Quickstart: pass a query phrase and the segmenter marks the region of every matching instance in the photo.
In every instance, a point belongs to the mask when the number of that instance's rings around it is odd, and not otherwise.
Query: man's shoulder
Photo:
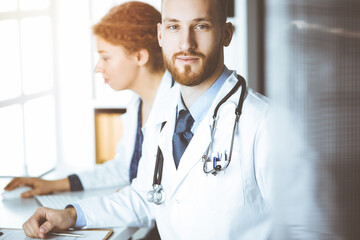
[[[250,88],[247,88],[247,95],[245,100],[249,101],[252,105],[254,105],[258,107],[269,108],[270,106],[270,99],[267,97],[261,94]]]
[[[245,112],[251,112],[256,115],[260,117],[261,116],[266,117],[268,114],[271,108],[270,107],[270,99],[267,97],[257,92],[250,88],[248,88],[246,94],[246,96],[243,107]]]

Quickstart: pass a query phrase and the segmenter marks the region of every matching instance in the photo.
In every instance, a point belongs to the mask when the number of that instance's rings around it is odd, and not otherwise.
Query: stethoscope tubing
[[[213,116],[213,122],[211,132],[211,140],[205,154],[202,156],[204,163],[203,169],[205,173],[211,173],[215,175],[220,171],[225,170],[229,165],[231,161],[232,152],[234,143],[234,139],[235,133],[240,116],[242,112],[243,103],[245,98],[246,88],[246,83],[245,79],[241,76],[237,74],[238,81],[231,91],[221,100],[215,108]],[[217,122],[218,115],[218,111],[221,105],[227,101],[238,89],[242,85],[241,93],[238,104],[235,110],[235,116],[236,114],[233,130],[230,148],[230,153],[228,161],[226,165],[222,169],[216,170],[216,168],[209,171],[206,170],[206,163],[211,146],[214,139],[215,130]],[[157,194],[164,196],[164,192],[161,184],[162,178],[163,164],[164,160],[163,155],[159,146],[158,146],[155,166],[153,180],[153,190],[149,191],[148,195],[149,194],[153,196],[151,201],[158,205],[162,203],[164,199],[156,199],[153,197]],[[167,122],[162,122],[161,131],[166,123]]]
[[[238,79],[237,83],[229,93],[219,102],[214,111],[212,128],[211,131],[211,140],[205,154],[204,154],[202,158],[203,162],[203,169],[204,173],[208,174],[210,173],[216,176],[218,172],[226,170],[230,163],[231,162],[234,142],[235,133],[240,116],[242,112],[243,103],[245,98],[246,88],[246,83],[245,79],[241,76],[237,75]],[[229,158],[225,166],[221,167],[220,165],[215,167],[208,171],[207,168],[207,163],[209,156],[209,152],[211,148],[213,143],[218,116],[218,111],[223,104],[238,90],[240,86],[242,86],[241,93],[237,107],[235,109],[235,119],[234,124],[231,141]]]
[[[153,181],[153,185],[161,185],[162,176],[163,166],[163,155],[159,146],[158,145],[157,154],[155,168],[154,172]],[[161,130],[162,130],[166,123],[167,122],[163,122],[161,126]]]

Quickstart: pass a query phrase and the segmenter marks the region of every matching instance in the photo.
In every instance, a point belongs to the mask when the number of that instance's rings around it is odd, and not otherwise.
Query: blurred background
[[[264,5],[264,53],[265,85],[266,92],[286,114],[276,115],[278,137],[275,150],[278,157],[276,164],[276,197],[278,220],[280,224],[278,235],[275,239],[359,239],[360,193],[360,82],[360,0],[299,0],[295,1],[279,0],[265,0]]]
[[[235,25],[235,34],[232,42],[225,52],[225,62],[229,69],[233,69],[245,77],[250,87],[269,97],[277,107],[274,118],[274,153],[277,159],[274,165],[276,195],[274,200],[278,205],[278,227],[274,232],[275,239],[357,239],[360,234],[359,222],[360,210],[360,165],[360,80],[360,0],[230,0],[228,19]],[[132,92],[113,92],[103,81],[101,76],[92,72],[98,58],[90,28],[113,6],[127,1],[101,0],[0,0],[0,176],[38,176],[58,165],[89,166],[111,159],[122,128],[118,115],[125,111]],[[160,0],[143,0],[160,10]]]

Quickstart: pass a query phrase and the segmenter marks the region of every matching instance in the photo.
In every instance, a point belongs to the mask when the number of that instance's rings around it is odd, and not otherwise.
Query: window
[[[49,0],[5,0],[0,2],[0,30],[1,34],[0,43],[0,123],[0,176],[37,176],[51,169],[57,160],[56,109],[56,94],[54,86],[53,35],[51,11],[51,5]]]

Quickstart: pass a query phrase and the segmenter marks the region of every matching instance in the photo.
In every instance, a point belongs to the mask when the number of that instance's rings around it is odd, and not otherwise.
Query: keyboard
[[[81,197],[74,195],[44,195],[40,196],[35,196],[35,198],[39,203],[41,206],[56,209],[63,209],[68,205],[75,202],[81,200],[79,199],[83,199]]]
[[[76,202],[83,199],[91,197],[97,197],[102,196],[109,195],[116,192],[115,191],[119,188],[115,187],[106,187],[108,188],[95,189],[82,191],[70,192],[57,193],[53,195],[47,195],[35,196],[35,198],[40,205],[45,207],[57,209],[63,209],[68,205]]]

